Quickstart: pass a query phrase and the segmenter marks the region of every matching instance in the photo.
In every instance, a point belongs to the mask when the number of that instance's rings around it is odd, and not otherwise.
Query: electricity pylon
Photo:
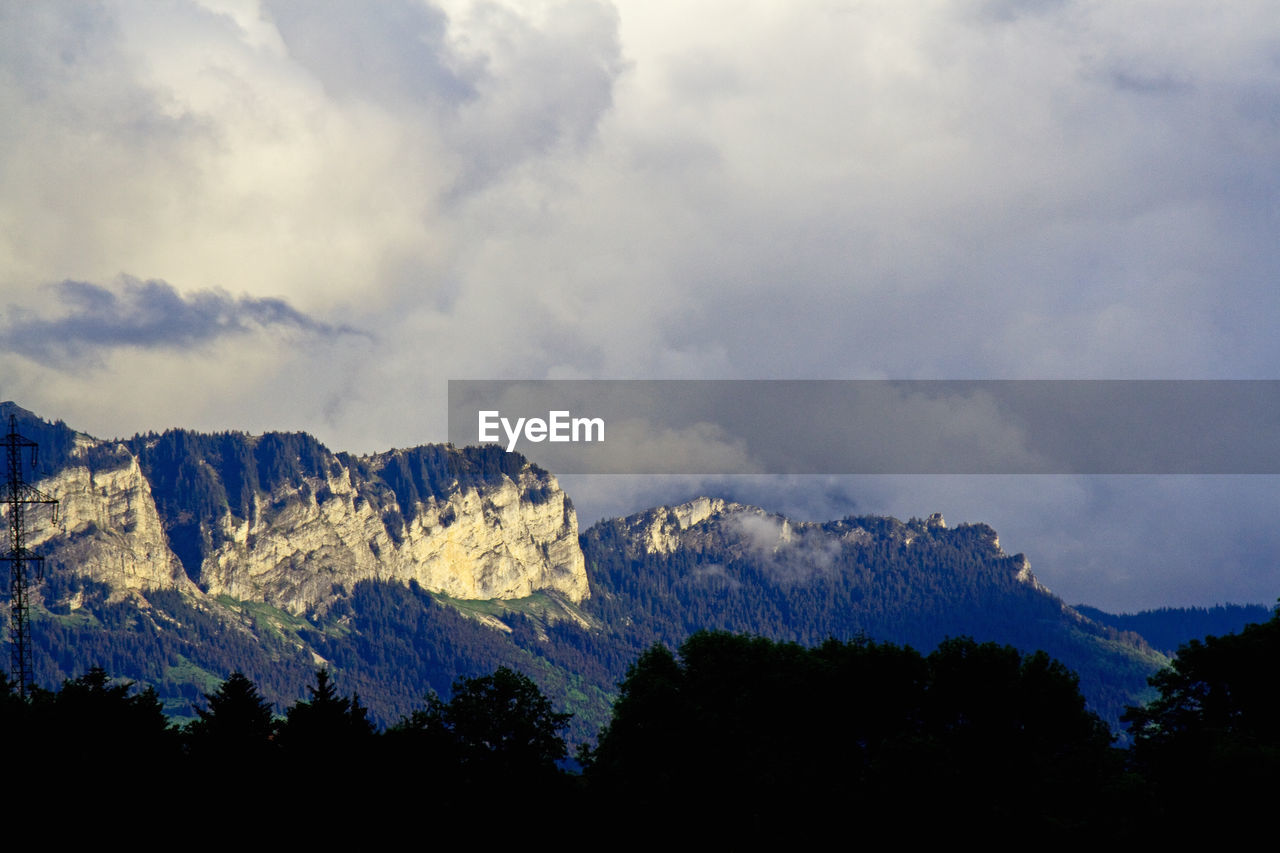
[[[28,566],[35,568],[37,581],[43,577],[43,557],[33,554],[25,545],[25,517],[28,505],[47,504],[52,506],[55,525],[57,517],[57,501],[24,481],[22,451],[30,448],[31,467],[36,466],[38,446],[36,442],[17,433],[15,414],[11,414],[5,444],[7,452],[8,478],[5,500],[8,515],[10,548],[0,559],[10,564],[10,627],[12,675],[20,696],[25,699],[33,683],[33,660],[30,642]]]

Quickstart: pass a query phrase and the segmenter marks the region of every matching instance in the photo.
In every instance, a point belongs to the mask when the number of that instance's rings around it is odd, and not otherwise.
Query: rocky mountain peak
[[[494,453],[491,449],[426,446],[361,457],[334,453],[307,433],[205,434],[179,429],[121,441],[102,441],[29,416],[27,420],[45,458],[37,487],[62,501],[62,525],[36,532],[32,540],[57,568],[101,580],[117,591],[179,588],[198,594],[264,602],[294,613],[325,610],[334,599],[363,579],[414,581],[425,589],[461,599],[513,599],[550,591],[576,603],[589,596],[575,510],[554,477],[515,454]]]

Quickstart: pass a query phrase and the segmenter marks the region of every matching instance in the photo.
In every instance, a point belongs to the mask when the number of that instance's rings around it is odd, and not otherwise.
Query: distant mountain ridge
[[[299,696],[315,665],[331,666],[343,689],[357,689],[379,722],[392,722],[431,689],[445,693],[454,677],[483,674],[502,664],[527,672],[577,717],[578,734],[588,737],[607,716],[610,697],[632,661],[655,641],[676,646],[697,629],[724,629],[810,644],[862,636],[929,649],[946,637],[965,635],[1048,652],[1077,672],[1091,705],[1111,723],[1147,689],[1146,678],[1167,660],[1138,635],[1103,624],[1066,605],[1036,580],[1026,556],[1004,554],[994,529],[982,524],[949,528],[940,515],[908,520],[866,516],[821,523],[797,522],[767,511],[711,497],[604,521],[579,534],[574,508],[552,475],[501,449],[427,446],[360,457],[330,451],[306,433],[206,434],[177,429],[116,442],[95,439],[2,403],[0,414],[18,413],[20,431],[41,443],[40,487],[63,501],[62,527],[35,529],[31,545],[49,557],[38,628],[37,672],[49,684],[101,663],[115,674],[153,684],[178,712],[235,667],[250,673],[279,702]]]
[[[651,637],[673,645],[693,631],[706,627],[752,633],[814,645],[830,637],[849,640],[859,635],[906,644],[928,651],[950,635],[1010,644],[1029,651],[1041,648],[1080,674],[1082,689],[1096,710],[1112,722],[1147,689],[1146,678],[1167,661],[1139,636],[1093,621],[1067,605],[1037,581],[1024,554],[1006,555],[995,531],[984,523],[948,528],[941,515],[906,521],[869,515],[822,523],[796,522],[763,509],[703,497],[681,506],[656,508],[624,518],[597,523],[582,538],[595,594],[589,609],[607,624],[624,625],[642,641]]]
[[[1262,624],[1272,617],[1273,609],[1260,604],[1240,605],[1236,604],[1216,605],[1211,608],[1161,608],[1130,614],[1112,614],[1083,604],[1074,606],[1077,611],[1100,624],[1108,625],[1120,631],[1129,631],[1139,634],[1155,648],[1170,656],[1174,655],[1179,647],[1193,639],[1237,633],[1249,624]]]

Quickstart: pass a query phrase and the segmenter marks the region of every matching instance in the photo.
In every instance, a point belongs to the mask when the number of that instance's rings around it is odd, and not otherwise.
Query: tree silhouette
[[[1042,651],[1025,655],[1011,646],[962,638],[946,639],[926,660],[929,670],[923,706],[924,735],[899,756],[894,778],[922,798],[936,802],[941,816],[953,827],[967,826],[977,830],[979,821],[995,821],[1008,828],[1085,832],[1114,811],[1107,787],[1120,770],[1119,757],[1110,750],[1112,734],[1099,717],[1087,709],[1075,674]]]
[[[554,711],[550,701],[529,678],[506,667],[500,667],[491,675],[454,681],[451,699],[447,703],[434,694],[428,697],[426,710],[415,712],[401,728],[421,731],[439,751],[453,760],[466,777],[474,781],[490,781],[499,777],[518,778],[554,774],[557,762],[567,756],[567,750],[562,734],[572,715]]]
[[[662,646],[651,647],[632,667],[621,687],[613,718],[594,751],[585,753],[588,779],[617,817],[636,810],[656,813],[674,802],[695,809],[682,818],[691,824],[731,813],[740,824],[758,829],[781,830],[797,815],[830,815],[886,827],[916,820],[922,802],[942,827],[976,829],[995,819],[1008,828],[1078,831],[1109,804],[1100,793],[1118,767],[1109,749],[1110,733],[1100,719],[1085,708],[1074,674],[1042,653],[1025,656],[1010,647],[964,639],[948,641],[927,659],[912,649],[860,639],[845,644],[832,640],[816,648],[718,632],[699,632],[680,646],[678,657]]]
[[[16,683],[9,678],[7,672],[0,671],[0,725],[6,731],[15,731],[25,722],[27,715],[27,704],[18,693]]]
[[[1153,794],[1151,804],[1161,825],[1187,826],[1190,819],[1204,826],[1209,818],[1239,824],[1258,824],[1271,814],[1270,798],[1280,773],[1280,682],[1275,678],[1274,663],[1280,656],[1280,611],[1265,623],[1249,625],[1238,633],[1183,644],[1170,666],[1149,680],[1161,695],[1143,707],[1130,709],[1126,715],[1134,741],[1134,763],[1147,779]]]
[[[316,672],[316,685],[307,687],[311,697],[309,702],[298,701],[287,710],[285,720],[279,724],[278,739],[283,750],[296,756],[322,757],[351,757],[354,750],[368,747],[374,728],[367,718],[367,709],[360,704],[358,694],[347,697],[339,696],[327,670],[323,668]]]
[[[56,694],[39,693],[36,700],[40,705],[51,704],[53,725],[64,732],[64,737],[84,742],[111,744],[129,744],[129,750],[159,749],[171,729],[155,691],[151,687],[135,694],[133,682],[114,683],[104,669],[95,666],[79,678],[66,680]]]
[[[203,694],[209,707],[197,709],[198,718],[189,725],[187,730],[193,752],[224,761],[263,754],[271,747],[275,728],[271,704],[261,696],[255,684],[241,672],[235,671],[212,693]]]
[[[154,785],[156,780],[182,777],[180,743],[153,689],[137,690],[133,682],[114,680],[99,666],[76,678],[64,680],[57,692],[35,687],[23,703],[10,680],[0,677],[0,726],[6,737],[5,761],[12,781],[7,790],[11,812],[39,821],[49,817],[66,820],[49,795],[51,790],[91,792],[80,815],[90,826],[137,807],[139,793]]]

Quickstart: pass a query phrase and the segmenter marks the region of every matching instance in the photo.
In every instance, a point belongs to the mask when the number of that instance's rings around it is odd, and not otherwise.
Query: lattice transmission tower
[[[38,447],[36,442],[17,433],[16,415],[10,414],[9,431],[5,439],[8,467],[8,478],[5,500],[9,524],[9,551],[0,556],[10,566],[10,627],[12,676],[21,697],[25,698],[33,683],[33,659],[31,646],[28,597],[30,589],[29,568],[34,568],[37,581],[43,578],[43,558],[31,552],[26,546],[26,516],[28,506],[42,504],[51,505],[56,525],[58,501],[41,492],[26,482],[23,475],[23,451],[29,449],[32,469],[36,466]]]

